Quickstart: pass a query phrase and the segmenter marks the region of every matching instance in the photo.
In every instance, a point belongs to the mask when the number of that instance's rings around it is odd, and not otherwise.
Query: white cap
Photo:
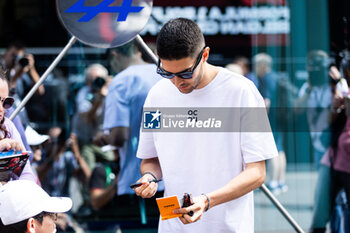
[[[72,206],[72,199],[65,197],[50,197],[42,188],[32,181],[22,180],[14,180],[16,181],[11,181],[1,187],[0,188],[0,218],[3,224],[6,225],[17,223],[35,216],[44,211],[51,213],[61,213],[66,212],[70,210]]]
[[[44,142],[49,139],[49,136],[47,135],[41,135],[36,132],[32,127],[28,126],[27,126],[25,130],[25,134],[27,141],[29,145],[34,146],[42,144]]]

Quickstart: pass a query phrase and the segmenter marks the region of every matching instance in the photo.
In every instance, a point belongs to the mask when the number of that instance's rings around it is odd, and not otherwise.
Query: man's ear
[[[203,56],[203,62],[206,62],[208,60],[209,56],[210,49],[211,48],[207,47],[204,49]]]
[[[117,52],[113,51],[111,51],[111,55],[117,59],[119,55]]]
[[[37,224],[34,219],[35,218],[29,218],[29,220],[27,222],[27,229],[26,233],[35,233],[35,225]]]

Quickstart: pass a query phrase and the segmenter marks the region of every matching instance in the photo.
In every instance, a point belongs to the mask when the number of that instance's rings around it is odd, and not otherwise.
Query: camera
[[[91,90],[89,94],[88,92],[86,99],[91,102],[94,102],[98,96],[100,91],[104,85],[105,85],[106,81],[105,79],[101,77],[97,77],[97,78],[93,80],[91,87]]]
[[[105,85],[106,81],[105,79],[101,77],[97,77],[92,83],[92,89],[93,91],[97,91],[99,90]]]
[[[329,82],[329,74],[330,60],[328,56],[324,51],[319,50],[315,50],[308,53],[307,64],[307,68],[309,76],[309,82],[311,86],[319,86],[330,83]]]
[[[19,59],[18,62],[20,66],[25,67],[29,65],[29,59],[24,57],[23,57]]]

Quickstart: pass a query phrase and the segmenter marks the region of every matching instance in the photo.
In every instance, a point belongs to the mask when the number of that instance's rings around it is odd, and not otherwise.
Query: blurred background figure
[[[250,69],[251,63],[247,57],[242,56],[238,56],[237,58],[236,56],[231,64],[239,65],[242,71],[242,75],[246,77],[252,81],[253,81],[256,86],[258,85],[256,77],[252,71],[251,73],[251,67]]]
[[[7,110],[6,113],[6,117],[10,117],[10,116],[14,110],[19,104],[21,100],[34,85],[38,81],[40,77],[35,68],[35,63],[33,55],[25,53],[25,47],[23,43],[19,41],[14,41],[8,45],[3,55],[0,59],[0,63],[6,72],[6,76],[9,81],[10,85],[10,96],[14,97],[15,101],[14,107]],[[28,114],[27,116],[26,108],[23,108],[17,116],[12,120],[21,136],[22,141],[25,147],[29,152],[30,148],[27,142],[24,134],[24,130],[29,121]],[[43,95],[45,91],[44,87],[42,84],[38,90],[38,95]],[[29,159],[32,160],[32,154]]]
[[[145,200],[141,199],[135,195],[133,190],[130,188],[130,184],[134,183],[141,177],[139,165],[141,161],[136,158],[142,114],[143,105],[149,90],[155,83],[161,79],[157,73],[155,64],[148,64],[143,61],[139,49],[133,40],[125,45],[110,50],[110,62],[114,72],[117,73],[109,86],[108,94],[106,98],[104,120],[103,126],[105,130],[109,131],[109,135],[99,135],[95,138],[95,142],[100,145],[108,144],[114,147],[115,159],[119,162],[119,166],[104,164],[99,165],[94,170],[90,182],[90,193],[92,206],[102,214],[107,215],[120,215],[122,210],[124,215],[129,214],[133,215],[138,212],[145,211]],[[155,202],[153,200],[148,202],[152,204],[152,211],[156,210]]]
[[[33,159],[31,164],[33,169],[33,171],[37,176],[37,167],[40,162],[42,158],[43,148],[43,144],[47,141],[48,141],[50,137],[47,135],[41,135],[30,126],[27,126],[26,130],[25,131],[25,135],[28,141],[28,143],[30,146],[32,153]]]
[[[254,75],[250,76],[257,87],[260,93],[264,99],[268,114],[269,119],[278,151],[280,155],[270,160],[269,161],[270,180],[268,186],[273,193],[277,195],[288,190],[288,185],[287,187],[285,177],[286,175],[286,157],[283,146],[283,132],[281,132],[281,124],[283,124],[281,116],[281,107],[283,107],[279,101],[281,99],[279,85],[279,78],[276,73],[272,70],[273,62],[271,56],[265,53],[259,53],[253,57],[253,61]]]
[[[35,63],[34,56],[26,53],[24,44],[19,41],[15,41],[10,43],[0,61],[3,66],[3,68],[7,70],[7,77],[10,83],[10,95],[15,98],[15,107],[19,105],[20,102],[40,78],[40,76],[37,71],[35,67]],[[28,115],[24,107],[19,114],[23,123],[25,128],[29,121]],[[36,93],[39,95],[44,95],[45,92],[44,85],[41,85]]]
[[[100,64],[95,63],[90,65],[85,69],[85,86],[82,87],[78,92],[76,96],[76,101],[77,111],[81,113],[82,112],[86,112],[90,110],[92,106],[91,99],[94,95],[95,94],[100,93],[106,95],[107,93],[107,87],[104,85],[107,83],[108,75],[108,71],[104,66]]]
[[[81,180],[86,183],[90,176],[91,171],[77,149],[77,140],[73,133],[68,140],[65,132],[62,128],[54,127],[50,129],[49,135],[50,137],[50,142],[45,149],[45,153],[41,163],[37,167],[37,172],[43,188],[52,196],[64,196],[69,197],[70,195],[69,189],[70,181],[73,176],[78,176],[81,171]]]
[[[114,161],[114,155],[112,151],[103,151],[100,146],[98,146],[93,143],[93,139],[97,134],[102,132],[103,128],[102,126],[103,122],[105,98],[108,92],[108,86],[111,79],[108,75],[108,70],[101,64],[94,63],[88,66],[85,71],[86,84],[78,91],[76,98],[76,112],[73,117],[72,122],[72,134],[74,134],[77,141],[73,144],[75,149],[74,154],[81,154],[89,169],[89,174],[85,182],[75,182],[75,187],[79,189],[82,194],[82,199],[83,205],[79,212],[90,212],[90,205],[89,184],[90,174],[96,166],[96,163],[100,162],[105,163],[105,162]]]
[[[147,63],[154,64],[154,62],[152,58],[150,56],[144,49],[140,49],[141,55],[142,60]],[[150,42],[149,42],[145,44],[147,44],[147,45],[156,56],[157,56],[156,43]]]
[[[112,151],[103,152],[101,148],[93,143],[93,138],[100,132],[102,132],[102,128],[104,112],[105,97],[108,92],[108,86],[110,82],[107,69],[103,66],[99,64],[91,64],[85,69],[86,85],[79,90],[76,97],[76,101],[77,111],[73,117],[72,126],[72,132],[76,135],[82,155],[91,170],[95,169],[96,161],[106,160],[109,161],[114,160],[114,156]]]
[[[350,133],[350,94],[349,91],[345,97],[344,95],[344,105],[346,120],[344,127],[337,139],[337,144],[333,147],[332,168],[333,168],[331,185],[331,202],[332,210],[336,209],[332,217],[332,229],[344,229],[344,232],[350,232],[350,210],[349,206],[350,196]],[[338,216],[339,216],[335,219],[334,216]]]
[[[313,159],[315,168],[318,168],[320,160],[330,144],[330,125],[328,120],[329,116],[329,109],[331,105],[332,97],[332,90],[330,85],[329,72],[329,64],[330,64],[328,55],[324,51],[318,50],[308,52],[307,61],[307,68],[309,76],[307,81],[301,86],[298,99],[295,104],[296,107],[303,109],[307,108],[307,116],[312,146]]]
[[[242,69],[241,66],[237,65],[239,64],[229,63],[231,64],[228,64],[224,67],[227,69],[235,73],[237,73],[241,75],[243,75],[244,74]]]
[[[6,117],[6,111],[11,108],[14,103],[14,99],[9,96],[9,85],[7,77],[6,79],[6,74],[4,70],[0,67],[0,100],[1,98],[0,105],[0,139],[4,140],[5,139],[12,139],[16,141],[20,144],[20,146],[24,151],[24,146],[20,135],[12,121]],[[28,160],[19,178],[20,179],[25,179],[37,182],[37,177],[33,173],[29,160]]]
[[[349,99],[350,95],[349,89],[350,79],[350,58],[349,53],[346,49],[343,53],[343,58],[340,63],[340,73],[335,66],[331,66],[329,74],[331,78],[331,85],[333,97],[332,99],[331,114],[331,145],[327,152],[323,157],[321,162],[323,167],[327,166],[331,169],[330,176],[330,183],[331,187],[329,196],[325,196],[325,198],[329,198],[328,202],[330,207],[328,212],[331,212],[330,223],[331,232],[350,232],[350,217],[349,202],[350,198],[349,191],[349,176],[350,172],[349,167],[349,129],[350,103]],[[319,197],[329,193],[327,186],[317,191],[324,193],[316,193]],[[322,178],[320,173],[317,185],[323,180],[323,186],[329,178],[323,177]],[[322,213],[315,213],[314,215],[325,215]],[[319,219],[314,216],[313,220]]]
[[[333,163],[333,159],[338,143],[338,138],[344,127],[345,121],[344,113],[340,113],[344,110],[343,94],[347,92],[347,82],[342,76],[336,66],[331,64],[328,54],[320,50],[315,50],[308,53],[307,62],[307,68],[309,75],[307,82],[301,87],[298,100],[296,102],[296,106],[307,110],[307,116],[312,146],[312,157],[314,161],[314,167],[317,169],[318,175],[315,192],[315,199],[311,227],[310,232],[326,232],[327,223],[332,219],[330,226],[332,232],[342,232],[336,230],[339,226],[338,220],[342,219],[342,215],[333,210],[339,208],[332,204],[332,197],[333,193],[332,189]]]
[[[8,76],[10,79],[10,83],[11,93],[15,93],[22,99],[40,78],[40,77],[35,67],[35,63],[34,56],[25,52],[25,47],[23,43],[19,41],[13,41],[7,48],[1,60],[2,67],[9,71]],[[41,85],[38,90],[38,94],[43,95],[45,90],[43,85]]]

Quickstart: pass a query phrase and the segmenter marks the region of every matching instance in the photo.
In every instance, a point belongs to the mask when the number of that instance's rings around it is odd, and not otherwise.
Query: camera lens
[[[23,67],[28,66],[29,65],[29,61],[28,58],[23,58],[19,59],[18,63]]]
[[[93,81],[92,86],[92,88],[95,89],[99,90],[100,89],[104,86],[106,82],[104,78],[100,77],[98,77]]]

